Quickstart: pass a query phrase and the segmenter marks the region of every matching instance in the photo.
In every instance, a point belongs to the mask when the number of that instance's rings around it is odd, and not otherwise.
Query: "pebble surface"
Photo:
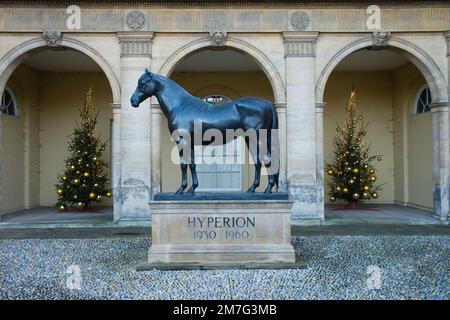
[[[305,237],[293,237],[293,243],[302,263],[306,265],[306,269],[276,270],[216,270],[163,271],[157,270],[138,272],[134,269],[144,257],[151,241],[146,237],[135,237],[100,239],[0,240],[0,299],[220,299],[420,299],[450,299],[450,236],[344,236],[318,235]],[[81,275],[77,278],[76,271],[78,267]]]

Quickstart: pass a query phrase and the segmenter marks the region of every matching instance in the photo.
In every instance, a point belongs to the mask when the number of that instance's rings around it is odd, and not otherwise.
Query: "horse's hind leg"
[[[261,162],[259,157],[257,143],[256,146],[252,146],[249,141],[247,137],[246,140],[247,147],[252,157],[255,162],[255,175],[253,184],[248,188],[247,192],[254,193],[256,189],[257,188],[258,188],[260,184],[261,168]]]
[[[265,191],[263,192],[267,194],[272,193],[272,189],[275,184],[275,180],[274,175],[270,175],[268,176],[269,180],[269,183]]]
[[[192,185],[190,189],[187,191],[190,193],[194,193],[196,188],[198,187],[198,179],[196,169],[194,149],[194,147],[192,147],[191,150],[191,161],[189,165],[190,171],[191,171],[192,181]]]

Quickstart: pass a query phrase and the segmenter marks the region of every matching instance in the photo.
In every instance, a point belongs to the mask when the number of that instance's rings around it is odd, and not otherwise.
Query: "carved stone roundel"
[[[142,30],[145,24],[145,17],[143,13],[139,11],[133,11],[127,14],[126,23],[128,27],[132,30],[137,31]]]
[[[310,16],[305,12],[301,11],[297,11],[292,14],[290,20],[291,24],[295,30],[302,31],[307,29],[310,23]]]

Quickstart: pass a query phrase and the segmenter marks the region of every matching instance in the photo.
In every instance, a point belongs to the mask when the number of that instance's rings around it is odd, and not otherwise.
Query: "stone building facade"
[[[114,220],[118,222],[152,219],[148,203],[155,193],[172,190],[171,181],[178,181],[169,158],[170,143],[164,118],[156,99],[148,100],[138,109],[131,108],[129,100],[136,87],[137,80],[146,68],[161,75],[170,76],[196,95],[223,95],[234,98],[244,95],[259,95],[273,100],[279,117],[281,153],[280,189],[288,192],[295,203],[291,218],[313,223],[323,220],[326,197],[323,169],[324,157],[329,159],[335,121],[342,121],[342,108],[353,84],[360,91],[361,105],[372,124],[370,129],[375,151],[385,155],[386,164],[381,165],[379,176],[389,184],[379,202],[416,206],[430,210],[436,219],[449,220],[449,152],[450,5],[444,1],[379,1],[378,7],[369,2],[321,1],[204,1],[195,3],[188,1],[77,1],[77,7],[69,1],[17,1],[0,3],[0,93],[8,88],[17,106],[16,114],[0,114],[0,215],[27,208],[50,205],[55,199],[53,184],[64,164],[66,135],[70,133],[77,108],[89,83],[96,82],[96,98],[101,110],[100,130],[110,141],[111,181],[114,191]],[[423,87],[430,91],[429,113],[415,117],[414,106]],[[247,168],[242,175],[250,176]]]

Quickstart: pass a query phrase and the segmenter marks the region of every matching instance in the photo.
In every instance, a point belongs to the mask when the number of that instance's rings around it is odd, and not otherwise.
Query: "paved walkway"
[[[123,224],[120,225],[113,222],[113,211],[112,207],[97,207],[88,212],[84,211],[73,211],[59,212],[53,207],[41,207],[33,209],[24,210],[1,217],[0,225],[0,229],[7,228],[24,228],[26,229],[35,228],[104,228],[123,227]],[[375,209],[374,211],[356,210],[346,210],[332,211],[337,206],[326,206],[325,221],[321,221],[320,225],[357,225],[374,224],[411,225],[443,224],[441,222],[431,217],[431,213],[426,211],[412,208],[395,205],[371,205],[370,207]],[[150,227],[150,221],[141,221],[137,222],[129,222],[130,225],[142,227]],[[305,223],[302,221],[293,221],[294,224]]]

